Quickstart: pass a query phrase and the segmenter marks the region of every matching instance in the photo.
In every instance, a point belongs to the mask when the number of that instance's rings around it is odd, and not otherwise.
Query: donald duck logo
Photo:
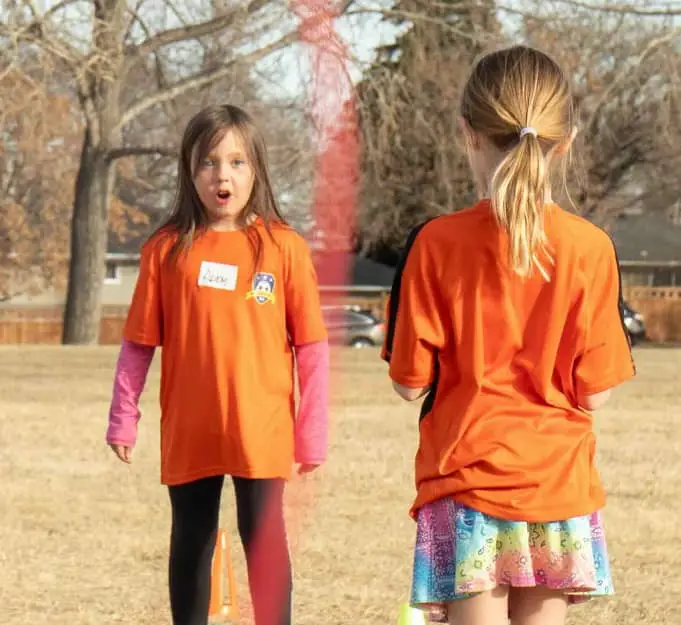
[[[275,303],[275,296],[274,292],[275,288],[275,279],[273,275],[269,273],[264,273],[260,272],[255,274],[252,283],[252,290],[247,293],[246,299],[253,299],[259,304],[263,304],[267,302]]]

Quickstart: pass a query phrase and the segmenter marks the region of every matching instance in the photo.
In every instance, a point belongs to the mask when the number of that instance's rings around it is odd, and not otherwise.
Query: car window
[[[327,325],[337,326],[345,324],[345,319],[342,311],[329,310],[331,311],[323,311],[324,318]]]
[[[352,311],[347,311],[347,323],[354,325],[370,325],[374,323],[373,319],[369,315]]]

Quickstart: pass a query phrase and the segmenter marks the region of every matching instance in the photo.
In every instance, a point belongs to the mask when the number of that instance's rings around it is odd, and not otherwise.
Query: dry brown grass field
[[[165,576],[170,517],[167,495],[158,478],[158,357],[153,367],[144,397],[140,441],[130,468],[116,461],[103,442],[116,350],[109,348],[10,347],[0,349],[0,619],[1,625],[114,625],[169,625]],[[406,513],[412,497],[412,460],[416,443],[417,406],[400,403],[391,393],[384,368],[374,350],[343,351],[336,355],[331,460],[313,482],[292,484],[290,491],[295,573],[295,625],[394,625],[398,606],[408,593],[414,525]],[[679,433],[681,385],[681,349],[636,349],[639,374],[595,420],[600,437],[599,462],[610,494],[605,516],[618,596],[571,609],[570,625],[678,625],[681,621],[681,552],[678,525],[681,514],[681,437]],[[247,601],[241,550],[232,532],[232,544],[241,604]],[[223,502],[223,521],[234,529],[231,487],[227,485]]]

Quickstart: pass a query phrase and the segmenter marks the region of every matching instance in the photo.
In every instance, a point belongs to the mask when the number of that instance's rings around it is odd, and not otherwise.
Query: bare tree
[[[0,140],[0,302],[22,294],[30,294],[65,283],[68,256],[66,252],[69,230],[69,217],[73,196],[73,178],[75,174],[82,127],[73,103],[67,96],[47,91],[44,85],[44,72],[54,70],[38,55],[31,53],[22,58],[23,72],[14,64],[5,66],[0,73],[0,98],[2,112]]]
[[[92,343],[97,341],[110,203],[116,179],[116,161],[125,157],[164,154],[172,151],[172,140],[157,135],[153,143],[146,135],[126,132],[142,115],[168,114],[168,107],[182,96],[208,86],[289,46],[298,36],[297,25],[284,0],[261,0],[209,2],[155,2],[143,0],[63,0],[42,11],[30,0],[7,6],[0,24],[0,40],[15,45],[18,50],[38,50],[69,76],[80,106],[84,129],[73,203],[68,287],[64,321],[63,343]],[[152,84],[141,84],[139,91],[131,88],[142,67],[154,68],[159,78]],[[210,46],[219,35],[222,55],[218,57]]]

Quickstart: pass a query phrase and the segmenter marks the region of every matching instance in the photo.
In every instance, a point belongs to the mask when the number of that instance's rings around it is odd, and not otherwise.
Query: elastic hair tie
[[[535,128],[531,127],[525,127],[520,130],[520,139],[521,139],[526,135],[530,134],[537,138],[538,134]]]

